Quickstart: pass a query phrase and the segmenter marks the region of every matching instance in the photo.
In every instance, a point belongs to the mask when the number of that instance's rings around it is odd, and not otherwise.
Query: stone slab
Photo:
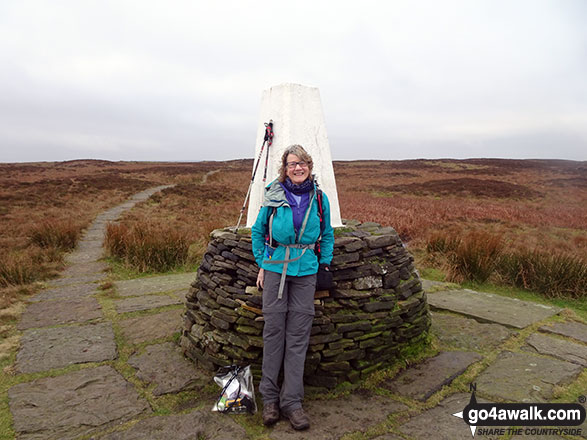
[[[387,382],[383,386],[392,392],[423,401],[427,400],[431,395],[440,390],[443,386],[451,383],[455,378],[461,374],[473,363],[483,358],[478,353],[470,352],[455,351],[453,352],[442,352],[435,356],[426,360],[420,364],[412,366],[397,377]]]
[[[199,410],[187,414],[152,417],[140,421],[129,429],[125,431],[111,433],[99,439],[101,440],[165,440],[228,439],[234,440],[247,438],[246,431],[229,416],[205,410]]]
[[[64,324],[79,323],[102,317],[101,307],[96,298],[90,297],[61,301],[46,301],[38,302],[28,305],[18,325],[18,329],[23,329],[44,327],[53,325]]]
[[[587,346],[582,344],[567,341],[559,338],[547,336],[539,333],[531,334],[526,341],[529,346],[538,353],[551,356],[573,363],[587,367]]]
[[[73,276],[69,277],[69,276],[53,280],[48,281],[48,287],[56,287],[72,285],[87,283],[96,283],[104,280],[109,276],[105,273],[95,273],[91,274]]]
[[[187,296],[189,292],[189,289],[184,289],[186,290],[182,290],[174,292],[174,294],[181,302],[185,304],[187,301]]]
[[[269,438],[275,440],[305,440],[309,438],[329,440],[339,439],[347,433],[365,431],[370,427],[385,421],[390,414],[407,410],[408,406],[385,397],[373,395],[363,395],[355,393],[337,399],[305,401],[304,408],[310,419],[311,427],[309,431],[294,431],[288,420],[282,419],[272,428]]]
[[[431,312],[432,319],[431,332],[436,336],[441,343],[456,349],[481,351],[494,349],[500,345],[515,332],[499,324],[487,323],[481,323],[473,319],[451,314],[447,314]]]
[[[100,224],[95,224],[83,234],[82,239],[83,242],[99,241],[101,246],[104,238],[105,228],[105,223],[98,223]]]
[[[465,289],[466,290],[454,290],[438,292],[429,294],[427,298],[429,304],[434,308],[448,310],[466,315],[485,321],[497,323],[520,329],[559,313],[561,309],[559,308],[482,292],[477,292]]]
[[[44,301],[51,300],[65,300],[91,296],[99,293],[97,284],[83,283],[85,284],[66,285],[44,290],[29,299],[32,302]]]
[[[61,276],[66,277],[75,277],[84,275],[99,274],[103,273],[104,271],[108,269],[108,265],[104,262],[98,261],[94,261],[86,263],[73,265],[66,268],[61,274]]]
[[[196,273],[181,274],[135,279],[114,282],[118,295],[125,297],[142,295],[151,293],[174,292],[180,290],[188,290],[191,284],[196,278]]]
[[[181,348],[170,342],[160,344],[147,346],[144,354],[131,356],[127,363],[138,370],[137,377],[141,380],[149,384],[157,385],[153,392],[155,396],[198,388],[208,384],[210,379],[209,375],[201,372],[194,366],[193,362],[188,361],[181,353]]]
[[[138,311],[147,310],[170,305],[182,304],[182,302],[179,298],[165,295],[146,295],[148,296],[133,297],[120,300],[115,302],[116,311],[119,313],[124,313]]]
[[[552,333],[561,335],[569,337],[575,339],[584,343],[587,343],[587,325],[577,322],[559,322],[551,324],[540,327],[540,331]]]
[[[92,252],[96,251],[103,252],[102,248],[103,242],[103,235],[98,232],[93,236],[87,236],[83,239],[78,242],[75,252]]]
[[[137,344],[148,341],[169,337],[175,332],[180,330],[182,326],[182,310],[177,310],[173,309],[151,315],[143,316],[121,320],[119,324],[125,339],[132,344]]]
[[[564,385],[574,380],[584,370],[581,366],[564,361],[524,353],[504,352],[499,355],[495,362],[488,367],[476,380],[478,392],[491,396],[513,402],[545,402],[553,397],[553,388],[557,385]]]
[[[8,390],[9,404],[14,422],[14,428],[20,440],[61,439],[70,439],[93,433],[98,429],[123,423],[139,415],[150,411],[147,401],[139,397],[133,386],[110,366],[101,366],[96,368],[85,369],[60,376],[44,378],[16,385]]]
[[[23,334],[21,340],[21,348],[17,354],[16,363],[16,370],[22,373],[31,373],[49,370],[55,368],[61,368],[72,364],[88,362],[97,362],[115,359],[118,356],[111,323],[101,323],[88,325],[26,330]]]
[[[69,264],[73,264],[86,263],[96,261],[103,257],[103,249],[100,247],[81,250],[77,250],[65,256],[64,260]]]
[[[399,426],[399,430],[411,439],[459,440],[472,440],[472,436],[470,428],[462,419],[452,415],[461,412],[470,401],[470,394],[462,393],[450,395],[433,408],[413,417],[408,421]],[[498,437],[482,436],[483,440],[497,440]],[[477,397],[477,401],[481,403],[487,403],[487,401]]]

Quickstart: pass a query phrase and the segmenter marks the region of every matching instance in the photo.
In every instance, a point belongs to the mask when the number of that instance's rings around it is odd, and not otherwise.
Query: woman
[[[299,145],[292,145],[282,154],[279,178],[266,187],[263,205],[252,228],[253,253],[260,268],[256,285],[263,290],[264,341],[262,376],[259,389],[264,402],[263,423],[268,426],[277,422],[281,415],[288,418],[293,428],[297,430],[309,428],[309,420],[302,407],[304,391],[303,380],[304,365],[314,314],[314,295],[319,265],[327,271],[332,258],[334,239],[333,230],[330,224],[330,210],[327,196],[322,194],[323,227],[321,231],[316,185],[312,173],[313,166],[311,156]],[[278,378],[282,364],[284,373],[283,384],[279,387]],[[320,262],[316,256],[315,244],[320,241]],[[266,243],[268,234],[272,239],[272,243]]]

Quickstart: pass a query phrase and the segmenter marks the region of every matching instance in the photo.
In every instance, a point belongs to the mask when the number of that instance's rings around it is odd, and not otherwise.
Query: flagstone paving
[[[399,426],[399,431],[410,438],[419,439],[451,440],[458,439],[472,439],[470,428],[462,419],[452,415],[461,412],[469,402],[471,395],[466,393],[458,393],[450,396],[442,400],[438,405],[431,409],[425,411]],[[482,436],[483,440],[491,439],[496,440],[498,436]],[[489,401],[477,397],[477,402],[484,403]]]
[[[183,310],[173,309],[158,313],[125,319],[118,322],[125,340],[131,344],[137,344],[148,341],[168,337],[174,333],[181,330],[182,318]]]
[[[500,296],[493,294],[463,289],[465,290],[451,290],[432,293],[428,295],[428,303],[434,308],[448,310],[459,313],[488,322],[493,322],[520,329],[559,313],[561,309],[553,306],[549,306]]]
[[[478,389],[483,390],[484,394],[497,398],[515,402],[545,402],[553,397],[553,390],[556,385],[565,385],[576,379],[584,369],[579,365],[547,357],[523,353],[517,353],[506,351],[501,353],[496,361],[480,374],[476,381]]]
[[[243,427],[230,418],[218,413],[213,413],[207,409],[185,414],[155,417],[151,417],[140,421],[130,429],[112,433],[101,438],[101,440],[192,440],[204,439],[233,440],[246,438],[246,433]]]
[[[587,364],[587,345],[577,343],[561,339],[540,334],[532,334],[526,341],[529,346],[539,353],[555,357],[562,360],[581,365],[586,368]]]
[[[47,301],[37,302],[29,305],[26,311],[24,312],[18,325],[19,329],[35,328],[61,324],[79,323],[103,317],[101,307],[96,298],[92,297],[82,297],[63,301]]]
[[[68,278],[77,277],[87,275],[93,275],[100,274],[107,270],[109,267],[107,263],[99,261],[94,261],[86,263],[74,265],[67,267],[61,274],[62,277],[61,280],[65,280]],[[102,245],[100,241],[100,246]]]
[[[14,421],[14,427],[19,439],[72,439],[110,425],[114,422],[119,424],[141,414],[151,412],[147,401],[139,396],[135,388],[110,366],[102,366],[95,368],[85,369],[60,376],[44,378],[16,385],[9,390],[10,406]]]
[[[405,412],[409,408],[404,404],[379,395],[370,394],[352,394],[348,396],[335,399],[319,400],[308,401],[304,408],[312,418],[317,421],[313,425],[311,430],[302,432],[294,431],[290,426],[289,421],[282,419],[271,430],[270,438],[282,440],[304,440],[309,438],[324,439],[338,439],[347,433],[356,431],[365,432],[369,427],[385,421],[390,414]]]
[[[31,302],[42,302],[44,303],[49,300],[61,300],[78,299],[82,297],[88,297],[96,295],[98,292],[98,285],[91,282],[83,282],[79,284],[65,285],[44,290],[30,299]]]
[[[395,393],[422,401],[427,400],[431,395],[440,390],[442,386],[450,384],[453,380],[464,372],[471,364],[482,359],[480,353],[456,351],[454,352],[442,352],[435,356],[426,360],[422,363],[409,368],[397,377],[383,384],[384,387]]]
[[[175,296],[161,295],[148,295],[144,296],[133,297],[116,301],[115,305],[117,313],[123,313],[147,310],[165,306],[181,304],[181,300]]]
[[[539,331],[547,332],[569,337],[575,339],[584,343],[587,343],[587,325],[577,322],[570,321],[572,322],[557,322],[547,325],[540,327]]]
[[[151,293],[172,292],[188,290],[190,285],[195,279],[195,274],[191,273],[182,274],[162,276],[143,278],[130,280],[118,281],[114,282],[118,295],[123,297],[130,296],[144,295]]]
[[[560,309],[485,293],[454,289],[456,285],[422,280],[432,309],[432,339],[439,352],[403,369],[392,377],[372,378],[370,385],[334,397],[310,389],[304,404],[313,424],[308,432],[295,432],[285,419],[270,428],[262,427],[260,411],[256,415],[229,416],[210,411],[218,392],[210,372],[201,370],[183,357],[175,342],[182,327],[183,299],[195,277],[194,273],[150,277],[108,283],[107,265],[100,260],[106,225],[115,220],[125,211],[164,187],[158,187],[139,193],[126,202],[99,215],[85,233],[75,251],[66,257],[69,264],[60,278],[47,283],[48,288],[33,297],[18,326],[22,334],[14,368],[15,373],[7,398],[16,439],[97,439],[118,440],[149,439],[250,439],[254,440],[339,439],[352,432],[352,439],[368,440],[472,439],[470,427],[452,414],[463,411],[471,396],[464,388],[469,381],[476,384],[478,401],[541,402],[552,400],[555,391],[571,383],[576,390],[579,375],[585,370],[587,325],[556,316]],[[587,437],[586,425],[581,436]],[[256,402],[262,408],[259,394]]]
[[[67,286],[90,283],[98,283],[104,281],[109,276],[105,273],[93,273],[89,274],[82,274],[69,277],[52,280],[48,281],[47,284],[50,287],[54,287]],[[44,298],[37,296],[31,299],[38,301]],[[95,284],[91,287],[97,288],[99,285]],[[69,267],[75,267],[74,265]]]
[[[480,323],[474,319],[452,314],[444,314],[436,312],[431,312],[432,322],[431,332],[438,338],[439,342],[457,349],[468,350],[475,350],[480,351],[493,349],[499,346],[515,332],[499,324],[489,323]]]
[[[144,354],[137,354],[131,357],[128,362],[131,366],[137,369],[137,377],[148,384],[155,384],[156,386],[152,393],[156,396],[169,393],[175,393],[196,388],[200,388],[205,385],[209,375],[205,374],[195,367],[194,363],[184,358],[180,348],[174,343],[169,342],[165,343],[147,346]]]
[[[23,334],[21,341],[21,350],[17,353],[16,370],[24,373],[30,373],[65,367],[72,364],[91,362],[97,362],[115,359],[117,355],[117,351],[111,322],[79,326],[72,326],[26,330]]]

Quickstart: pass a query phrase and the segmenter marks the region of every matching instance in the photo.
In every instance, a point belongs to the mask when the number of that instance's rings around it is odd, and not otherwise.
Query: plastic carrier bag
[[[248,412],[253,415],[257,410],[254,393],[253,378],[250,370],[250,366],[240,367],[232,364],[231,366],[221,367],[214,376],[214,380],[222,389],[219,397],[217,401],[213,406],[212,411],[218,411],[224,413],[234,413],[238,414]]]

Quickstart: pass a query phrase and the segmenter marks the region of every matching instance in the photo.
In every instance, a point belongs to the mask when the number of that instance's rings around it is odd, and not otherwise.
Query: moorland
[[[587,163],[561,160],[445,159],[441,160],[367,161],[335,161],[334,166],[342,218],[373,222],[395,227],[425,276],[457,282],[487,283],[530,291],[549,298],[562,298],[576,302],[578,309],[585,309],[587,273]],[[175,184],[126,213],[120,223],[109,226],[106,245],[117,278],[124,272],[135,274],[195,269],[206,248],[209,234],[213,229],[235,224],[250,181],[253,161],[245,159],[221,162],[170,163],[166,162],[114,162],[98,160],[80,160],[50,163],[0,164],[0,305],[2,324],[15,318],[24,299],[41,288],[46,280],[56,276],[65,265],[63,257],[98,213],[121,202],[138,191],[162,184]]]

